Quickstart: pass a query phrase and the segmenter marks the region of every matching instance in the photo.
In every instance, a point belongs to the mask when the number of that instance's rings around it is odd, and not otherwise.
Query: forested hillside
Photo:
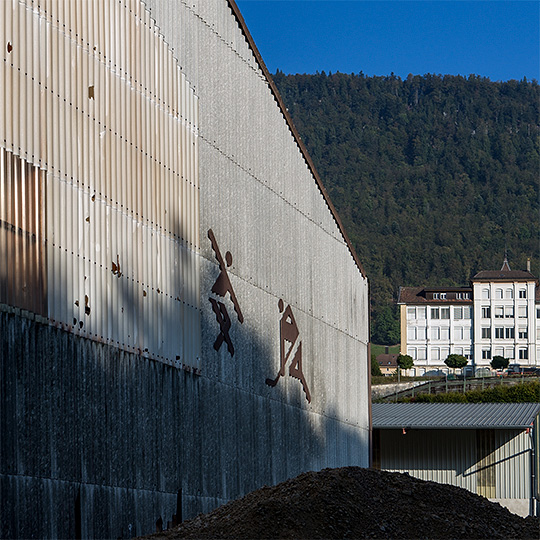
[[[540,91],[537,81],[492,82],[486,78],[434,75],[399,77],[370,77],[344,74],[286,75],[278,71],[274,79],[365,268],[371,283],[375,334],[381,333],[382,313],[386,315],[399,286],[440,285],[465,285],[477,271],[501,267],[506,248],[512,269],[526,269],[527,258],[531,257],[533,274],[539,275],[539,221]]]

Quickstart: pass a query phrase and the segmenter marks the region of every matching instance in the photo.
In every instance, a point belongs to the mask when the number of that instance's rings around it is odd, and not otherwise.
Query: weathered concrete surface
[[[384,384],[373,386],[371,387],[371,391],[372,399],[386,397],[399,392],[422,385],[427,383],[424,381],[411,381],[413,382],[398,383]]]
[[[4,310],[0,314],[0,340],[1,386],[0,430],[1,538],[40,538],[116,538],[151,532],[160,515],[165,523],[177,512],[177,494],[181,489],[181,511],[186,519],[266,484],[275,483],[304,471],[336,466],[344,461],[365,465],[365,441],[344,424],[326,416],[309,414],[306,410],[271,399],[79,337]]]

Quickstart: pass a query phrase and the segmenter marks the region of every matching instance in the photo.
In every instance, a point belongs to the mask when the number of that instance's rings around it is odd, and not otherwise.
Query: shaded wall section
[[[3,307],[0,313],[0,358],[1,362],[0,445],[1,523],[0,538],[78,538],[124,538],[153,531],[160,516],[166,525],[179,510],[185,520],[266,484],[271,484],[304,471],[333,466],[344,459],[364,465],[366,441],[324,415],[313,419],[296,405],[285,405],[278,400],[264,399],[251,392],[68,333],[18,309]],[[264,356],[265,346],[252,339],[253,352]],[[176,503],[180,492],[180,509]]]

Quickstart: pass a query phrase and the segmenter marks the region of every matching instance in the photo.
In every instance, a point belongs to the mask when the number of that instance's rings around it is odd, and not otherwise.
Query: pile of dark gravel
[[[150,538],[229,539],[337,539],[353,538],[404,539],[536,539],[540,538],[540,522],[536,517],[521,518],[495,503],[461,488],[419,480],[408,475],[355,467],[348,467],[306,473],[272,487],[264,487],[205,515],[201,515],[173,529],[152,535]]]

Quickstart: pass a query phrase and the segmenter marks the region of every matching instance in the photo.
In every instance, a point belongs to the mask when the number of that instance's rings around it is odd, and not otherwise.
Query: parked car
[[[518,364],[510,364],[507,369],[507,373],[521,373],[523,368]]]

